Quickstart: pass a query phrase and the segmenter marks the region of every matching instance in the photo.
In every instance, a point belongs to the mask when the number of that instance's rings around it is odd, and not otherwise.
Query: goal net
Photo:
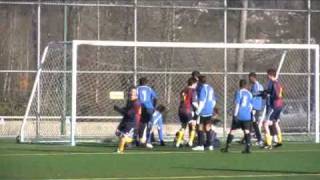
[[[164,133],[166,137],[173,137],[180,125],[177,113],[179,102],[179,93],[186,85],[186,80],[190,77],[191,71],[196,70],[207,76],[208,81],[214,88],[219,112],[219,119],[223,120],[222,126],[216,128],[218,136],[222,137],[227,133],[231,123],[234,91],[238,88],[238,83],[241,78],[247,79],[249,72],[256,72],[261,83],[266,84],[266,69],[274,68],[279,70],[279,79],[284,87],[284,93],[285,107],[281,116],[281,124],[286,140],[297,141],[319,142],[319,45],[291,44],[267,44],[199,43],[153,42],[107,41],[84,41],[76,40],[68,43],[51,43],[46,47],[42,56],[41,67],[38,71],[22,124],[20,138],[21,142],[61,142],[74,144],[81,141],[88,141],[103,142],[115,139],[114,132],[121,118],[113,109],[113,105],[124,106],[126,101],[128,88],[136,83],[139,78],[147,77],[149,83],[158,94],[160,104],[165,105],[168,109],[165,115]]]

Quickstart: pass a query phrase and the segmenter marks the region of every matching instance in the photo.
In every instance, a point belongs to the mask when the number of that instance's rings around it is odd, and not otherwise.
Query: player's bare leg
[[[195,138],[196,128],[196,123],[197,122],[193,121],[189,123],[189,135],[188,146],[191,147],[193,146],[194,138]]]
[[[177,141],[176,142],[176,147],[179,148],[184,139],[185,127],[185,125],[181,125],[184,127],[180,127],[182,128],[178,131]]]
[[[204,137],[205,139],[204,134],[204,124],[199,124],[198,127],[197,131],[198,135],[198,146],[197,146],[193,148],[192,149],[192,150],[197,151],[204,151]]]
[[[251,139],[250,131],[246,129],[244,131],[245,145],[245,150],[241,152],[244,153],[250,153]]]
[[[126,136],[122,136],[120,139],[118,146],[117,153],[123,153],[125,148],[125,146],[127,143],[131,143],[133,141],[132,138],[130,138]]]
[[[277,133],[277,137],[278,141],[276,145],[275,146],[275,147],[279,147],[282,146],[282,132],[279,124],[279,120],[277,120],[274,124],[275,129]]]
[[[230,131],[227,137],[226,144],[225,148],[223,148],[222,147],[221,152],[228,152],[229,150],[230,145],[232,142],[234,137],[233,132],[235,130],[230,129]]]
[[[214,150],[213,143],[212,145],[213,141],[213,136],[214,132],[212,130],[212,123],[206,123],[205,125],[205,129],[207,141],[208,150],[212,150],[210,151]]]
[[[264,124],[263,127],[264,125],[265,136],[265,140],[266,148],[271,149],[272,147],[272,135],[271,137],[269,126],[272,125],[272,121],[268,120],[267,120],[263,122],[265,123]]]

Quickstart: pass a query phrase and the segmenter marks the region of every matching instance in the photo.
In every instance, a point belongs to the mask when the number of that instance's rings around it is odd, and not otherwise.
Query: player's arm
[[[205,88],[201,88],[199,96],[199,101],[198,110],[197,108],[196,114],[198,114],[198,116],[203,109],[205,105],[206,99],[206,92]]]
[[[238,116],[240,105],[241,99],[240,95],[240,91],[237,91],[235,95],[235,102],[234,100],[235,105],[234,114],[233,113],[234,118]]]
[[[154,106],[155,108],[157,104],[157,98],[158,100],[157,94],[152,88],[151,90],[151,98],[153,102],[152,102]]]
[[[134,103],[135,118],[136,123],[137,122],[140,122],[141,116],[141,108],[140,104],[136,103]]]
[[[122,108],[116,105],[113,106],[115,107],[113,107],[115,111],[122,115],[125,115],[126,113],[126,108]]]
[[[195,111],[199,108],[198,98],[197,95],[196,91],[193,91],[192,94],[192,105]]]

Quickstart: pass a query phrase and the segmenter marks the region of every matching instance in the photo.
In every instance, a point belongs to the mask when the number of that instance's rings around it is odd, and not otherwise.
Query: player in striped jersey
[[[132,142],[135,129],[137,128],[137,124],[139,123],[141,115],[141,106],[137,99],[136,90],[136,88],[131,88],[129,92],[129,98],[126,107],[122,108],[115,106],[114,109],[122,115],[123,115],[123,118],[118,127],[116,131],[116,134],[120,139],[117,151],[119,153],[123,153],[126,145],[127,144]]]
[[[279,123],[280,119],[280,115],[284,106],[283,95],[283,90],[282,86],[276,77],[276,70],[270,68],[267,72],[268,78],[269,80],[266,91],[265,91],[267,95],[268,93],[267,104],[267,118],[264,123],[265,136],[266,136],[265,140],[266,146],[265,148],[272,149],[272,139],[269,127],[271,126],[272,129],[275,134],[278,138],[278,142],[275,147],[278,147],[282,145],[282,134],[281,129]]]
[[[188,144],[190,146],[194,145],[193,144],[194,139],[195,135],[196,124],[191,122],[192,118],[193,118],[194,110],[193,104],[196,103],[196,94],[195,89],[197,85],[197,80],[194,78],[189,78],[187,82],[187,87],[183,89],[183,90],[180,94],[180,101],[179,112],[178,112],[181,124],[181,128],[178,132],[176,143],[176,147],[180,147],[181,144],[184,138],[184,134],[188,125],[192,124],[191,125],[191,128],[189,127],[190,134]]]

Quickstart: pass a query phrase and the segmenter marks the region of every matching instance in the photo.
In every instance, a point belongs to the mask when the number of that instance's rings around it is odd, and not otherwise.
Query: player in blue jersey
[[[163,146],[165,145],[163,137],[163,114],[166,110],[165,106],[161,105],[159,105],[156,109],[153,114],[152,119],[148,124],[148,128],[147,132],[148,132],[147,138],[148,136],[146,147],[149,148],[153,148],[152,141],[151,143],[152,138],[152,134],[156,131],[158,132],[159,140],[161,146]]]
[[[207,145],[209,150],[213,150],[213,146],[211,140],[213,135],[212,126],[212,119],[211,119],[214,114],[213,110],[216,104],[214,90],[206,81],[206,77],[201,75],[200,77],[199,75],[199,82],[197,90],[198,106],[196,111],[196,115],[199,116],[197,124],[198,124],[198,129],[197,127],[198,135],[198,146],[197,146],[191,149],[197,151],[204,151],[204,147],[205,143]],[[206,133],[206,141],[208,142],[205,142],[205,134],[203,133]]]
[[[130,88],[128,101],[126,107],[122,108],[115,106],[114,109],[122,115],[123,115],[123,118],[118,127],[116,131],[116,134],[119,138],[120,139],[117,152],[119,153],[123,153],[126,145],[127,144],[132,142],[135,129],[137,128],[136,124],[140,121],[141,115],[141,106],[137,99],[137,95],[136,88],[132,87],[134,88]]]
[[[265,103],[261,95],[262,91],[263,93],[264,87],[258,82],[257,78],[256,73],[252,72],[249,75],[249,80],[251,84],[250,92],[252,93],[253,97],[253,103],[252,101],[253,109],[252,113],[253,117],[253,123],[252,123],[255,133],[257,140],[257,144],[261,146],[263,145],[262,137],[261,135],[262,117],[264,112],[265,104]]]
[[[235,106],[231,128],[227,138],[226,146],[220,151],[224,152],[228,152],[229,146],[231,143],[233,139],[233,132],[238,129],[240,128],[243,130],[245,139],[245,147],[244,151],[241,152],[246,153],[250,153],[251,140],[250,131],[252,120],[252,103],[253,97],[251,93],[248,89],[248,85],[246,80],[242,79],[239,84],[240,84],[240,90],[236,91],[234,100]]]
[[[139,79],[139,85],[137,88],[137,93],[138,99],[141,104],[142,108],[141,122],[139,126],[139,128],[138,135],[140,139],[140,143],[145,143],[146,138],[144,138],[144,135],[145,129],[149,121],[150,122],[151,120],[153,115],[157,100],[157,95],[155,91],[150,87],[147,85],[148,81],[147,79],[143,77],[144,78]]]

